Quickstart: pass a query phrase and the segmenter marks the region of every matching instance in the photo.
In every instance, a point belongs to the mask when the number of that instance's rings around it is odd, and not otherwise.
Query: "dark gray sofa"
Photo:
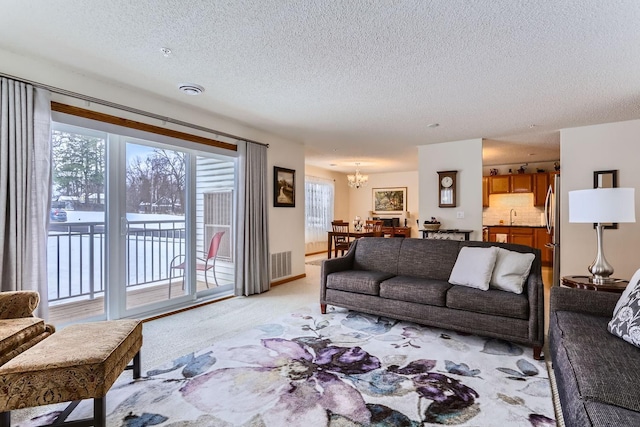
[[[532,346],[535,359],[540,359],[544,338],[544,297],[542,280],[540,251],[527,246],[486,242],[400,238],[366,238],[357,239],[345,256],[323,261],[321,275],[321,309],[324,314],[328,304],[376,315],[501,339]],[[525,253],[533,253],[535,257],[522,295],[493,289],[485,291],[464,286],[452,285],[448,281],[460,250],[464,246],[486,247],[497,246],[510,250]]]
[[[606,326],[613,316],[613,311],[620,294],[556,287],[552,287],[550,299],[549,341],[549,354],[551,359],[564,419],[567,426],[640,426],[640,375],[637,370],[640,365],[640,349],[609,333]]]

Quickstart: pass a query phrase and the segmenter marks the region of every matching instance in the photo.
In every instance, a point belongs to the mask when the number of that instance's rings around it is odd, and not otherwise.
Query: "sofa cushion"
[[[522,294],[518,294],[497,290],[489,290],[485,291],[463,286],[454,286],[447,292],[446,307],[473,312],[520,319],[529,319],[529,305],[527,297]]]
[[[575,397],[587,402],[599,402],[617,406],[635,411],[640,411],[640,388],[638,384],[637,366],[640,365],[640,349],[631,345],[609,333],[607,329],[608,318],[567,311],[557,311],[554,318],[558,328],[553,334],[560,339],[553,341],[555,348],[550,349],[552,354],[563,353],[566,357],[558,358],[558,363],[554,360],[554,371],[559,372],[555,375],[570,376],[572,382],[577,384],[576,391],[580,395]]]
[[[392,274],[376,271],[352,270],[332,273],[327,276],[327,281],[326,288],[371,295],[379,295],[380,287],[381,282],[394,276]]]
[[[431,305],[441,306],[445,306],[447,291],[453,286],[444,280],[428,279],[406,276],[396,276],[380,283],[380,297],[402,301],[407,301]]]
[[[502,248],[497,248],[497,255],[495,264],[489,286],[491,288],[521,294],[523,291],[524,283],[528,276],[535,256],[533,253],[520,253]]]
[[[449,279],[450,283],[458,285],[467,286],[483,290],[488,290],[492,273],[496,260],[498,247],[480,248],[462,247],[459,253]]]
[[[396,275],[398,270],[398,258],[401,244],[404,239],[376,237],[366,237],[357,240],[356,251],[355,251],[353,267],[356,270],[371,270],[384,272],[392,275]]]
[[[615,311],[612,319],[608,324],[608,329],[612,334],[621,338],[625,341],[637,347],[640,347],[640,281],[638,281],[631,292],[627,296],[626,301]]]
[[[416,239],[402,239],[402,244],[398,261],[398,275],[443,280],[448,280],[457,258],[460,245],[458,241],[446,240]]]

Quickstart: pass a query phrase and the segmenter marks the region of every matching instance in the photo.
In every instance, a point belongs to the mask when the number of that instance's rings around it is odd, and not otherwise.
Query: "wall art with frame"
[[[295,207],[295,170],[274,166],[274,207]]]
[[[407,187],[391,187],[387,188],[373,188],[373,213],[378,214],[401,214],[406,211],[407,201]]]

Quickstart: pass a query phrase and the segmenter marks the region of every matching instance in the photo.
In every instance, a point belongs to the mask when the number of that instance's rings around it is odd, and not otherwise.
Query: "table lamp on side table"
[[[603,227],[607,223],[635,222],[635,188],[598,188],[582,190],[569,191],[569,223],[596,223],[597,254],[595,259],[588,269],[592,275],[591,281],[595,284],[603,284],[611,281],[610,277],[613,273],[613,267],[606,261],[603,250]]]

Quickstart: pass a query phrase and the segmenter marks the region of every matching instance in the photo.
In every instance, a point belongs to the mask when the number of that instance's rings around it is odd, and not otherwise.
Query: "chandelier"
[[[361,186],[365,186],[368,180],[368,175],[364,175],[360,173],[359,168],[358,168],[360,164],[356,162],[356,169],[355,174],[351,175],[347,175],[348,183],[349,187],[356,188],[360,188]]]

